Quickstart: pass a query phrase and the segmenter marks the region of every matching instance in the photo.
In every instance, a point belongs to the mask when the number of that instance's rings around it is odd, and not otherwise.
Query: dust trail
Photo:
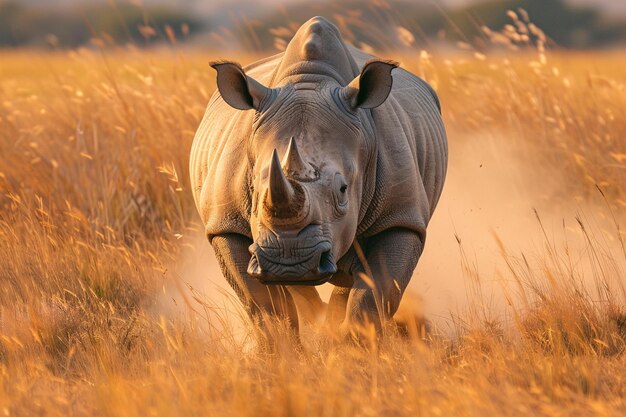
[[[528,146],[506,138],[486,134],[451,143],[448,175],[441,201],[429,226],[426,248],[409,287],[410,291],[422,298],[426,317],[444,330],[452,330],[451,316],[458,312],[471,313],[470,306],[478,304],[485,315],[505,320],[507,311],[503,288],[511,285],[510,274],[494,237],[498,237],[507,246],[507,253],[527,256],[542,264],[548,238],[558,252],[567,247],[572,258],[578,257],[588,248],[575,218],[580,215],[598,234],[605,247],[617,248],[614,236],[616,229],[599,194],[597,201],[578,202],[573,196],[563,196],[563,182],[568,180],[555,168],[539,166],[528,158]],[[585,288],[592,292],[593,282],[589,265],[580,265],[586,276]],[[538,213],[544,231],[540,226],[535,209]]]

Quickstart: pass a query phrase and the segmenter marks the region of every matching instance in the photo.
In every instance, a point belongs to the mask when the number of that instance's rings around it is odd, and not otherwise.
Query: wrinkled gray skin
[[[237,64],[225,62],[212,63],[217,72],[218,91],[213,95],[194,140],[190,161],[191,181],[197,207],[224,274],[252,316],[261,319],[276,315],[287,318],[297,332],[298,314],[308,316],[325,308],[314,286],[327,281],[335,284],[326,315],[327,322],[347,333],[367,321],[379,326],[394,315],[424,246],[426,227],[442,191],[447,165],[447,144],[437,96],[423,80],[389,62],[379,60],[343,42],[337,27],[318,16],[303,24],[284,52],[242,68]]]

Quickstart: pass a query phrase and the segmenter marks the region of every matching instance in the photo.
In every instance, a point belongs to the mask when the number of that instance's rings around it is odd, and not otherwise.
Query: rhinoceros
[[[345,42],[336,26],[319,16],[302,25],[284,51],[244,67],[228,60],[210,63],[217,73],[217,91],[213,94],[194,139],[190,157],[190,176],[194,198],[207,235],[224,275],[254,319],[261,322],[275,316],[286,318],[297,333],[299,314],[326,308],[326,322],[347,334],[368,321],[378,328],[393,317],[425,245],[426,229],[441,194],[447,167],[447,143],[438,96],[426,82],[388,60],[379,59]],[[327,307],[321,300],[315,286],[327,282],[335,285]]]

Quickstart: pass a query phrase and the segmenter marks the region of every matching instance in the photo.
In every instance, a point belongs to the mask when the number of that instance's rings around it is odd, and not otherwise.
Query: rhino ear
[[[352,109],[362,108],[369,109],[377,107],[383,103],[387,98],[391,90],[393,81],[391,73],[393,69],[398,67],[398,63],[391,61],[371,60],[366,63],[361,72],[362,73],[342,89],[342,94]]]
[[[232,107],[241,110],[254,109],[259,110],[260,105],[264,98],[270,96],[271,90],[245,74],[241,65],[231,62],[220,61],[210,63],[210,66],[217,71],[217,87],[224,101]]]

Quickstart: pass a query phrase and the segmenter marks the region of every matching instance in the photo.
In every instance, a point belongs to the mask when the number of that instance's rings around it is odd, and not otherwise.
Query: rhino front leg
[[[250,258],[248,248],[252,242],[248,237],[237,234],[225,234],[215,236],[210,240],[223,274],[240,299],[253,321],[259,323],[264,337],[268,338],[268,321],[273,317],[287,319],[294,333],[298,335],[298,318],[295,304],[286,286],[268,286],[249,276],[247,272],[247,268]]]
[[[288,288],[291,295],[295,302],[300,320],[306,323],[316,323],[323,314],[326,309],[326,305],[322,300],[316,288],[309,286],[289,286]]]
[[[346,336],[356,331],[366,323],[372,323],[379,332],[384,323],[392,318],[397,310],[404,292],[409,282],[423,249],[423,240],[416,232],[401,228],[388,230],[367,240],[363,249],[366,262],[366,266],[357,268],[354,272],[354,283],[349,295],[347,302],[345,319],[341,326],[341,332]],[[367,272],[371,277],[363,276]]]
[[[341,325],[345,318],[346,314],[346,307],[350,294],[351,288],[347,287],[336,286],[333,290],[329,301],[326,316],[326,323],[330,329],[335,330]]]

